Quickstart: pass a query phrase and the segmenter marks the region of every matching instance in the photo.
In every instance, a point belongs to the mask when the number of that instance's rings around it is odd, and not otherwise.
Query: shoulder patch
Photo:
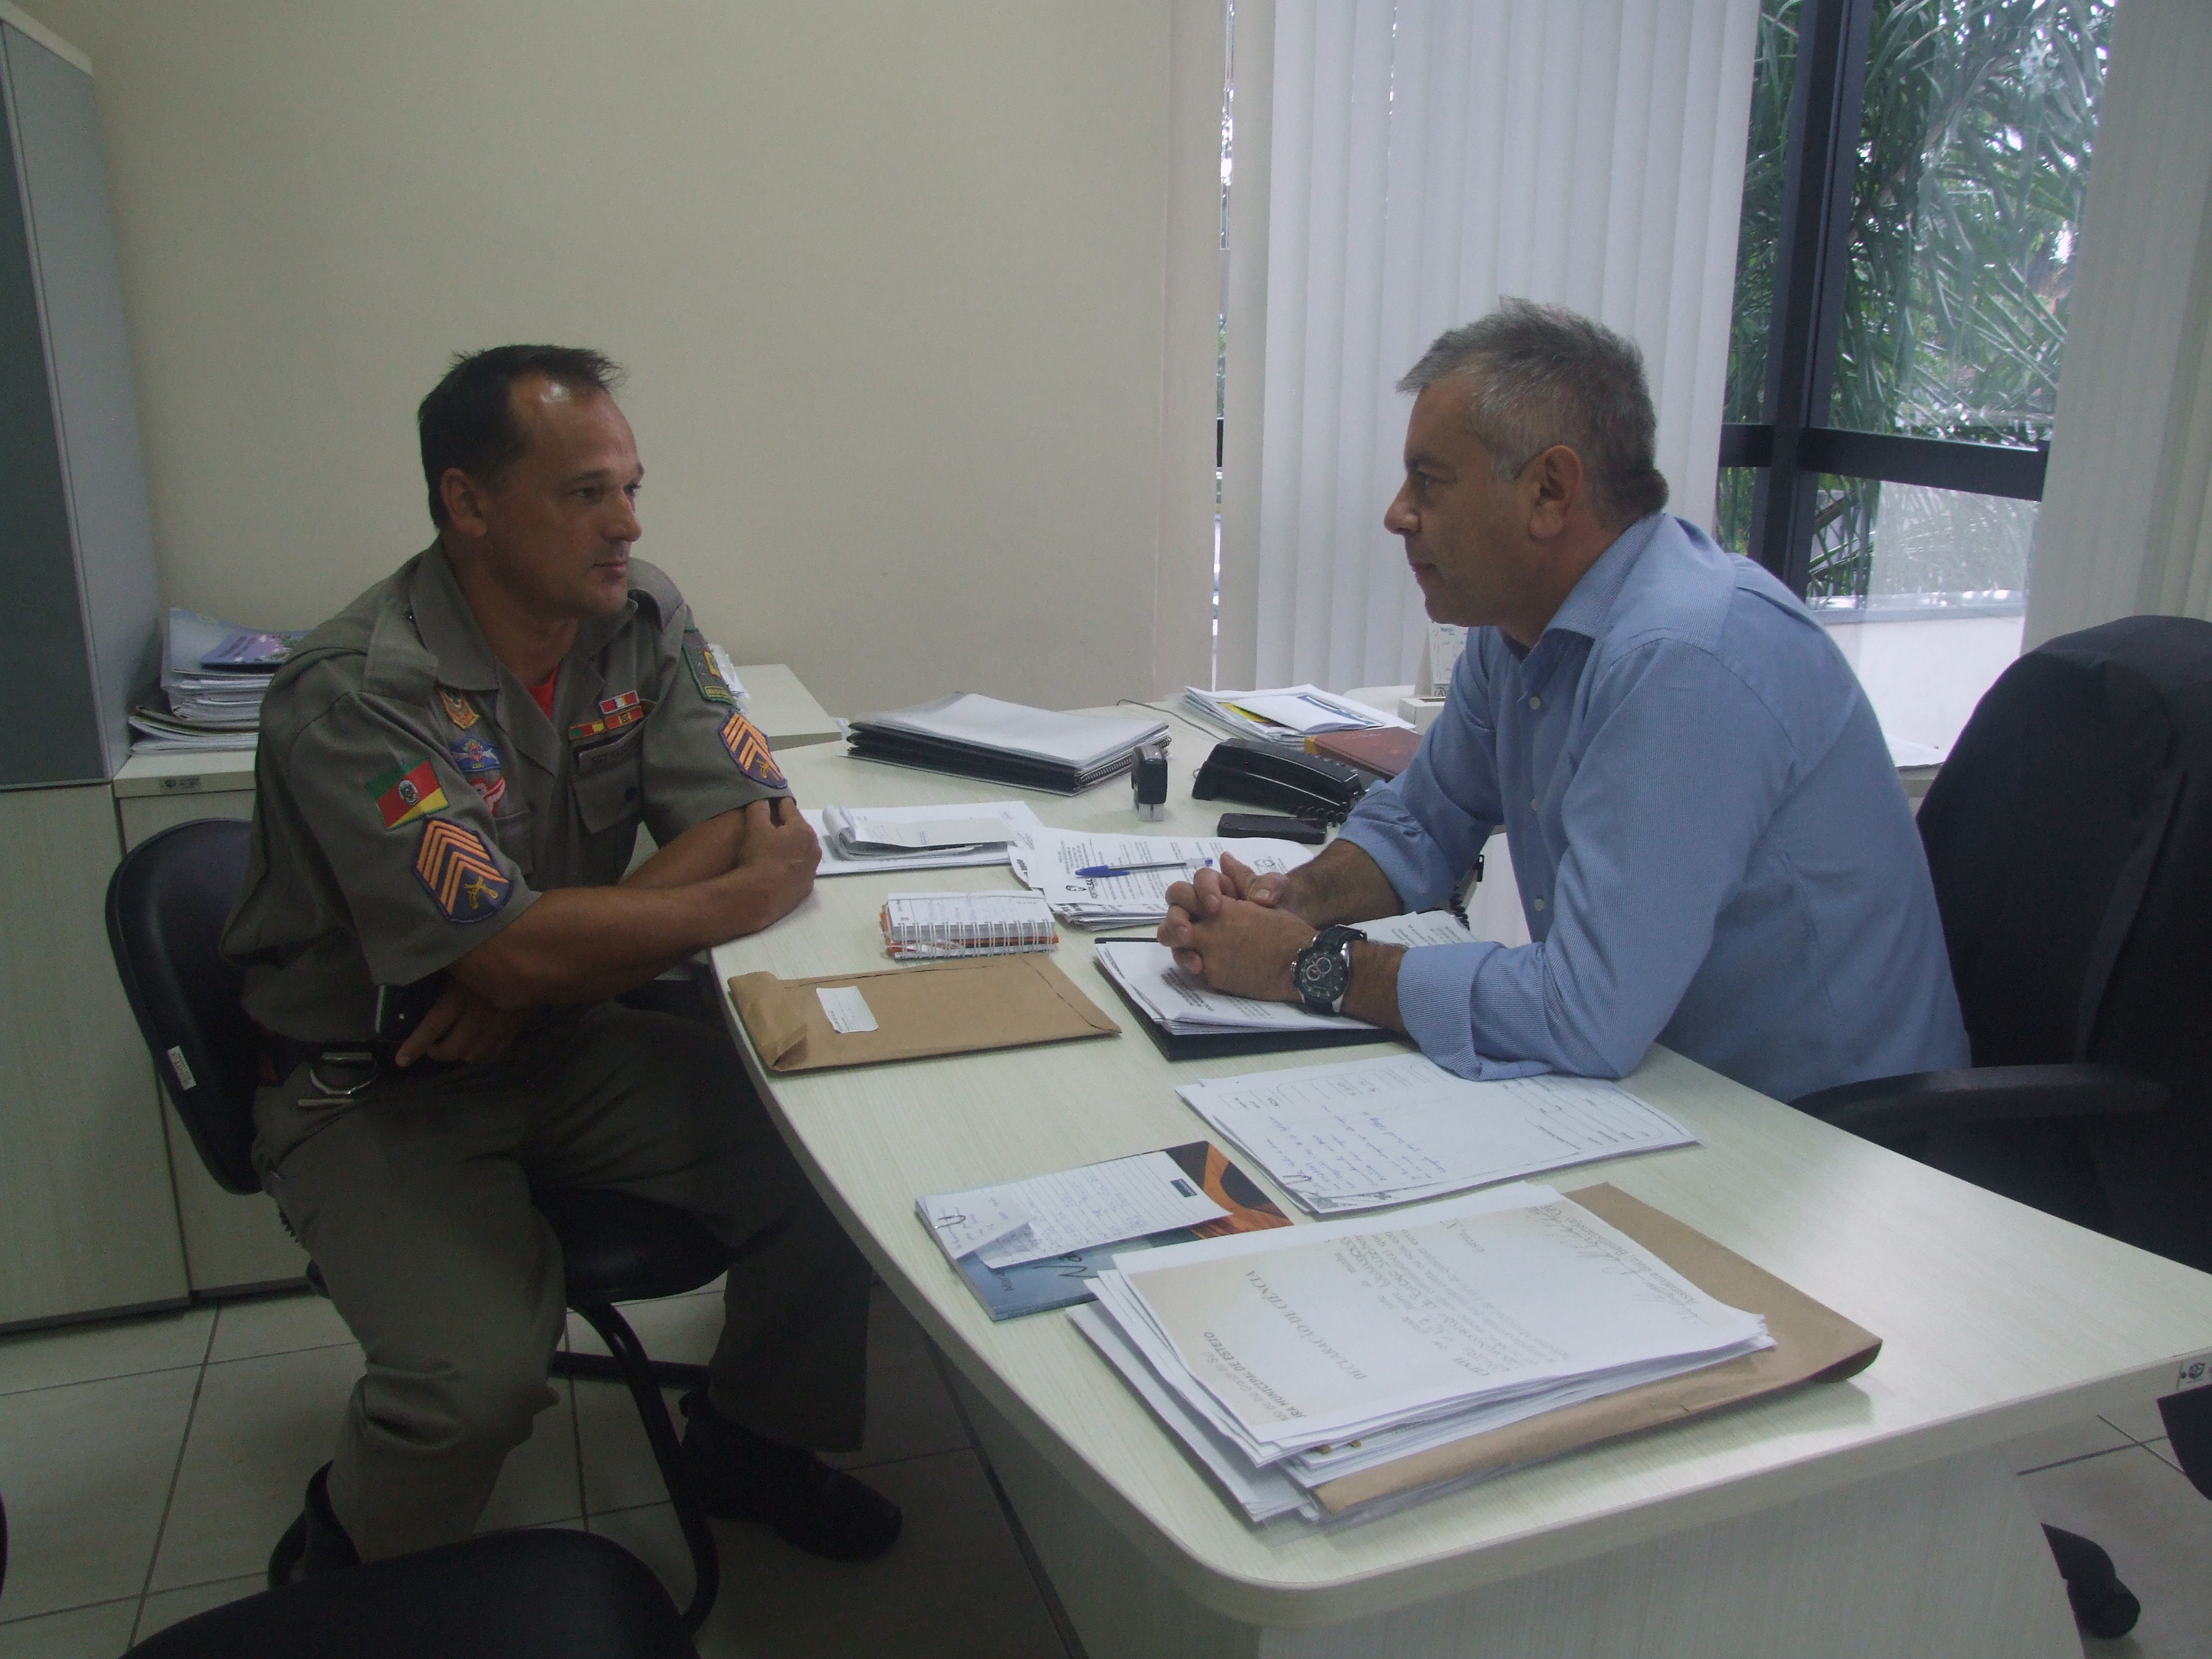
[[[732,708],[736,707],[736,697],[702,638],[695,634],[688,636],[683,648],[684,657],[702,698],[708,702]]]
[[[416,876],[443,915],[451,921],[465,925],[487,919],[502,908],[513,886],[481,837],[472,830],[448,820],[434,818],[425,823],[414,864]]]
[[[378,807],[386,830],[393,830],[448,805],[432,763],[426,759],[410,766],[404,764],[368,781],[365,789]]]
[[[787,780],[773,762],[769,744],[761,732],[741,714],[733,710],[720,730],[721,740],[739,769],[750,779],[771,789],[787,788]]]
[[[441,684],[437,688],[437,695],[447,715],[455,726],[465,732],[471,728],[480,718],[477,710],[463,694]]]
[[[507,790],[503,758],[499,750],[481,737],[465,737],[447,745],[455,767],[489,808],[495,811]]]

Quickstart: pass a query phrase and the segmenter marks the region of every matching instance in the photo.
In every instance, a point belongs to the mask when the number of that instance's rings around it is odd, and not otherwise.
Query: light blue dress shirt
[[[1397,994],[1407,1029],[1427,1056],[1465,1077],[1492,1079],[1550,1070],[1612,1079],[1633,1070],[1654,1040],[1778,1099],[1868,1078],[1971,1063],[1925,859],[1877,720],[1850,665],[1803,605],[1759,566],[1723,552],[1694,525],[1656,514],[1632,525],[1583,576],[1534,647],[1524,653],[1494,627],[1472,630],[1443,711],[1405,773],[1370,793],[1341,832],[1375,859],[1407,908],[1441,907],[1497,825],[1504,825],[1533,944],[1513,948],[1489,942],[1412,949],[1401,964]]]

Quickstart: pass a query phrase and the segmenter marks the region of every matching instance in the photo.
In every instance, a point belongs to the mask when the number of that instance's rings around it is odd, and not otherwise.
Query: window
[[[2094,130],[2115,0],[1764,0],[1757,52],[1715,522],[1717,538],[1773,569],[1833,628],[1893,740],[1946,749],[1982,691],[2017,651]]]

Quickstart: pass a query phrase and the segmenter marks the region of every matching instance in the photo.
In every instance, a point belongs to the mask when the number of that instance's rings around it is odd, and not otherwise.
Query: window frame
[[[2049,455],[2047,443],[2033,449],[1854,430],[1829,425],[1850,255],[1851,206],[1875,0],[1802,0],[1796,67],[1790,94],[1761,422],[1723,424],[1718,450],[1722,469],[1757,469],[1749,535],[1749,555],[1803,599],[1809,586],[1819,477],[1826,474],[2040,501]]]

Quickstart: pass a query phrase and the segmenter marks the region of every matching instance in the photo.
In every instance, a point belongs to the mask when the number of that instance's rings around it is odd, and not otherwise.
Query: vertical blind
[[[1758,0],[1275,0],[1262,232],[1238,240],[1257,215],[1231,224],[1231,262],[1265,258],[1265,283],[1231,282],[1231,422],[1239,419],[1240,329],[1264,335],[1264,362],[1243,378],[1258,386],[1258,489],[1224,491],[1224,518],[1255,512],[1256,529],[1224,521],[1221,675],[1224,684],[1316,682],[1336,689],[1408,678],[1424,626],[1419,594],[1380,519],[1399,482],[1407,400],[1391,388],[1437,333],[1490,311],[1502,295],[1565,303],[1635,337],[1644,351],[1659,416],[1659,462],[1673,488],[1673,510],[1710,522],[1719,434]]]

